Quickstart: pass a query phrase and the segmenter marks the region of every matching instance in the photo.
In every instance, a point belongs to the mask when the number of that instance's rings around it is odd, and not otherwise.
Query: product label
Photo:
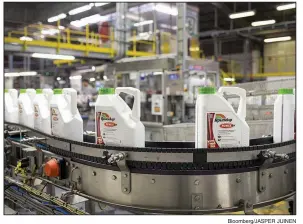
[[[100,112],[96,112],[96,130],[97,136],[96,143],[99,144],[103,144],[108,145],[106,144],[115,145],[120,145],[121,143],[121,139],[119,138],[119,134],[121,134],[121,130],[118,129],[118,126],[116,118],[115,113],[114,111],[98,111]]]
[[[63,123],[62,120],[59,110],[57,107],[52,107],[51,110],[51,131],[52,135],[58,135],[59,132],[60,134],[63,129],[62,124]]]
[[[19,108],[19,114],[22,115],[23,111],[23,107],[22,103],[20,103],[18,104]]]
[[[34,107],[34,123],[35,127],[39,127],[40,123],[41,123],[41,119],[40,112],[38,105],[35,104]]]
[[[207,113],[207,148],[214,148],[235,147],[240,146],[242,133],[241,132],[241,124],[238,119],[233,113],[229,112],[215,113],[216,112],[212,113]]]

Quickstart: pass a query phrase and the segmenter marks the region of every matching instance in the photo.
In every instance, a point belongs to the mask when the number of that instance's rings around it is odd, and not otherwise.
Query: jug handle
[[[117,87],[115,91],[115,93],[119,95],[122,92],[133,96],[134,98],[134,102],[132,110],[132,116],[137,119],[140,120],[140,116],[141,104],[140,90],[137,89],[132,87]]]
[[[51,100],[51,99],[53,95],[53,90],[51,89],[43,89],[43,92],[48,102],[49,105]]]
[[[75,89],[69,88],[64,88],[63,90],[63,94],[65,98],[69,103],[70,105],[72,115],[76,115],[77,113],[77,91]],[[67,96],[70,96],[70,99],[67,98]]]
[[[36,90],[34,89],[27,89],[26,92],[32,102],[33,102],[34,99],[36,95]]]
[[[245,120],[246,116],[246,90],[238,87],[220,87],[218,91],[219,94],[223,95],[224,92],[237,95],[241,97],[240,98],[238,109],[237,112],[238,116]]]

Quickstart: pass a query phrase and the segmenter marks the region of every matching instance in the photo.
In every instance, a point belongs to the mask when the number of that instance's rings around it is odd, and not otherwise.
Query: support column
[[[184,77],[187,69],[186,68],[186,59],[188,55],[188,36],[186,28],[186,18],[187,12],[186,14],[187,7],[186,3],[177,3],[178,14],[177,19],[177,62],[176,64],[180,66],[181,65],[180,75],[180,79],[181,83],[184,83]],[[182,118],[181,122],[183,122],[185,118],[185,106],[184,97],[182,97],[182,103],[181,101],[182,107]],[[167,113],[163,115],[167,117]],[[164,107],[165,105],[165,98],[164,100]],[[183,85],[182,87],[182,93],[183,91]],[[167,107],[167,103],[166,101],[166,105]]]
[[[214,53],[215,61],[219,60],[218,59],[219,53],[219,46],[217,37],[213,37],[214,47]]]
[[[246,82],[250,80],[249,74],[250,76],[251,70],[251,65],[250,67],[251,62],[250,45],[250,41],[249,39],[245,39],[244,41],[244,45],[243,47],[244,51],[244,55],[243,72],[243,76],[244,74],[243,81]]]
[[[115,30],[116,50],[117,54],[117,58],[121,58],[125,57],[127,49],[126,44],[126,31],[127,33],[126,27],[126,23],[127,19],[125,17],[123,20],[122,15],[126,15],[127,13],[128,8],[127,7],[127,3],[123,2],[119,2],[121,3],[116,3],[116,15],[117,15],[116,19]]]
[[[10,73],[11,72],[13,72],[13,56],[14,55],[10,54],[8,60],[9,58],[8,64]]]

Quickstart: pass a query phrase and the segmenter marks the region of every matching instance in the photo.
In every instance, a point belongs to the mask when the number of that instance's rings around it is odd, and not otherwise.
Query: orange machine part
[[[51,177],[58,177],[59,175],[59,165],[56,159],[52,159],[50,160],[45,164],[44,168],[44,172],[46,176]]]

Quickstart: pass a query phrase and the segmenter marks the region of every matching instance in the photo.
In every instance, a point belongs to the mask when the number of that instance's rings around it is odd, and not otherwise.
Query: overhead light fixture
[[[108,80],[108,78],[105,74],[103,77],[103,80]]]
[[[21,72],[5,73],[4,76],[7,77],[11,77],[26,76],[33,76],[37,75],[37,72],[35,71],[28,71],[26,72]]]
[[[92,66],[91,70],[94,71],[96,70],[95,66]]]
[[[81,19],[80,21],[82,21],[88,24],[95,23],[96,23],[102,20],[103,18],[100,14],[97,14],[87,17]]]
[[[48,21],[49,23],[53,22],[66,18],[67,15],[63,13],[61,14],[60,14],[56,16],[49,18],[48,17]]]
[[[20,72],[19,75],[22,76],[33,76],[37,75],[37,72],[35,71],[31,71],[27,72]]]
[[[160,27],[163,28],[175,30],[177,29],[177,26],[172,26],[165,24],[160,24]]]
[[[225,80],[223,81],[232,81],[230,82],[235,81],[235,78],[231,78],[227,77],[223,79]]]
[[[89,10],[95,5],[92,3],[89,4],[75,9],[69,11],[69,15],[75,15]]]
[[[73,56],[64,55],[48,54],[37,53],[33,53],[32,56],[32,57],[37,58],[42,58],[54,60],[75,60],[75,57]]]
[[[284,36],[286,37],[282,37],[272,38],[264,39],[264,42],[267,43],[276,42],[283,41],[287,41],[291,40],[291,37],[289,36]]]
[[[260,21],[252,22],[251,25],[255,27],[258,26],[262,26],[267,25],[274,24],[277,22],[274,20],[266,20],[264,21]]]
[[[61,79],[61,77],[57,77],[57,81],[60,81]]]
[[[110,3],[96,3],[94,4],[96,8],[97,7],[103,6],[108,4]]]
[[[253,16],[255,15],[255,11],[245,11],[247,12],[242,12],[230,14],[229,17],[231,19],[236,19],[246,17]]]
[[[137,27],[140,26],[147,25],[148,24],[152,24],[153,22],[153,20],[145,20],[147,21],[138,22],[140,23],[136,23],[133,25]]]
[[[61,30],[64,30],[66,28],[63,26],[59,26],[57,27]]]
[[[32,41],[33,39],[34,38],[23,36],[19,38],[21,39],[19,40],[24,41]]]
[[[78,27],[82,27],[86,25],[87,25],[87,23],[79,20],[75,20],[77,21],[72,21],[70,24],[73,26]]]
[[[76,75],[74,76],[70,76],[69,79],[72,80],[77,80],[82,79],[82,76],[80,75]]]
[[[43,30],[40,32],[44,35],[54,35],[60,32],[58,29],[46,29],[48,30]]]
[[[90,78],[90,80],[91,82],[95,81],[95,78]]]
[[[108,20],[108,16],[101,16],[100,14],[96,14],[94,15],[80,19],[81,20],[72,21],[70,24],[76,27],[80,27],[85,26],[88,24],[98,23],[99,22],[106,21]]]
[[[155,11],[171,15],[176,16],[178,15],[178,11],[176,7],[170,7],[169,5],[163,4],[156,4],[154,8]]]
[[[296,4],[294,3],[290,4],[288,4],[277,6],[276,10],[277,9],[279,11],[291,9],[296,8]]]
[[[19,73],[5,73],[4,76],[7,77],[18,77],[19,75]]]

